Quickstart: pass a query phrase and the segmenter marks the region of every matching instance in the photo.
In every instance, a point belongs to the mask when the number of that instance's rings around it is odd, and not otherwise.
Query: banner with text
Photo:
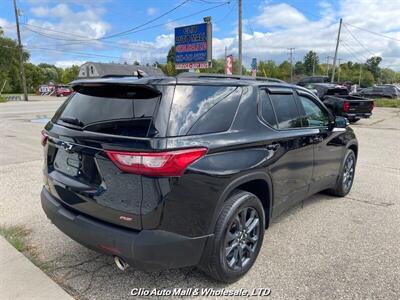
[[[190,69],[207,68],[212,66],[212,23],[201,23],[193,25],[175,28],[175,69]]]

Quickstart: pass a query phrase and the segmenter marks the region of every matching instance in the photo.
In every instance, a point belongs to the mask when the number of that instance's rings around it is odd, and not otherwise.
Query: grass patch
[[[0,235],[4,237],[12,246],[20,252],[24,254],[32,263],[44,271],[46,271],[49,267],[49,265],[41,261],[39,257],[35,248],[28,245],[26,238],[32,231],[23,226],[17,225],[0,225]]]
[[[6,101],[4,97],[0,95],[0,103],[5,103]]]
[[[400,99],[394,99],[380,98],[376,98],[378,99],[374,99],[375,106],[378,107],[387,107],[396,108],[400,108]]]
[[[0,235],[1,235],[15,248],[20,252],[24,252],[28,249],[25,238],[29,235],[30,231],[23,226],[15,225],[8,226],[4,225],[3,225],[1,226],[0,227]]]

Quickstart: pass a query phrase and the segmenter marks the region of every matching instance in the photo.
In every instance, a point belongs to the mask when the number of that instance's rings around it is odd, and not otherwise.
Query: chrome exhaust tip
[[[129,264],[125,262],[126,261],[121,258],[122,257],[115,256],[114,259],[114,261],[116,265],[121,271],[125,271],[129,266]]]

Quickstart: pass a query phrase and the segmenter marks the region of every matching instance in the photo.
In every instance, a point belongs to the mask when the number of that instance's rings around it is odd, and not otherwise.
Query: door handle
[[[317,136],[313,136],[311,139],[312,143],[316,144],[322,142],[324,140],[322,136],[318,135]]]
[[[279,149],[280,145],[281,144],[275,143],[273,143],[266,146],[267,151],[268,150],[277,151]]]

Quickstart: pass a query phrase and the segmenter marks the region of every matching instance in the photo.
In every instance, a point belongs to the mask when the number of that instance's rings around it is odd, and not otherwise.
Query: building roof
[[[136,76],[138,71],[146,76],[161,76],[165,74],[159,69],[154,67],[148,66],[141,66],[125,64],[109,63],[90,62],[86,62],[79,68],[83,68],[87,65],[91,65],[95,67],[99,77],[109,77],[116,76],[114,77],[123,76]]]

